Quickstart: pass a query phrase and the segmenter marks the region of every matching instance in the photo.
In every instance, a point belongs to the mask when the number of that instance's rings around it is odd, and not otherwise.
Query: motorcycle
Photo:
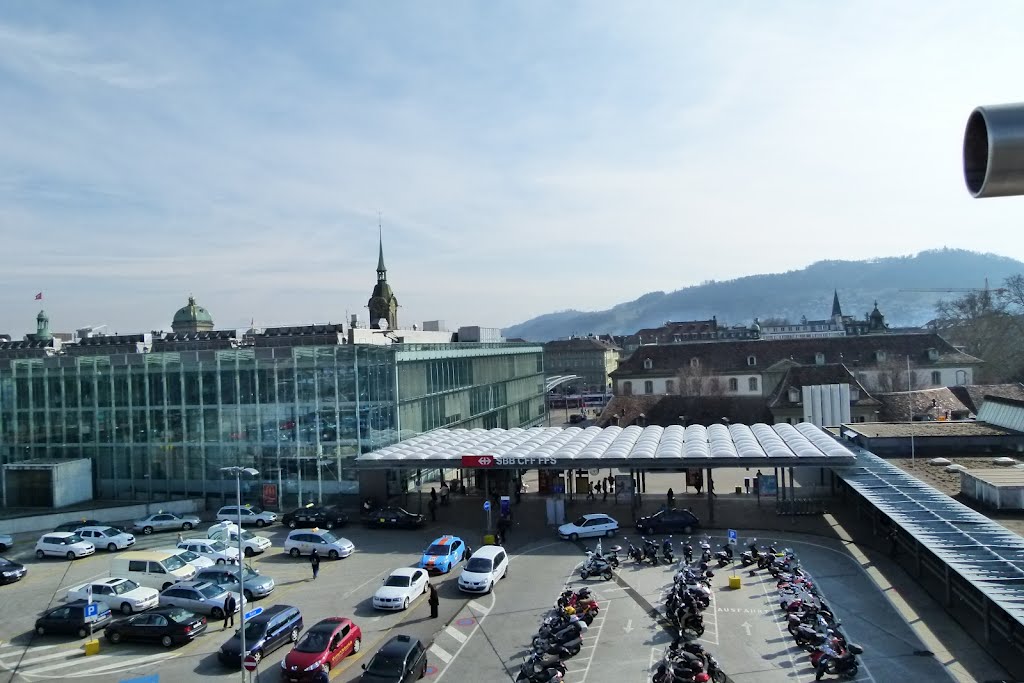
[[[531,658],[525,660],[516,679],[516,683],[556,683],[562,680],[566,672],[566,666],[559,660],[549,665],[543,666],[533,663]]]
[[[671,537],[670,536],[664,540],[662,544],[662,555],[663,559],[668,565],[675,561]]]
[[[706,538],[700,542],[701,554],[701,562],[705,564],[709,563],[711,560],[711,549],[710,540]]]
[[[580,569],[580,577],[585,580],[592,575],[600,575],[606,580],[611,580],[613,576],[612,566],[605,558],[592,552],[588,551],[588,559]]]
[[[542,639],[534,646],[534,652],[543,654],[556,655],[561,659],[567,659],[579,653],[582,647],[582,640],[578,635],[561,641]]]
[[[610,553],[605,556],[606,559],[613,568],[617,569],[620,565],[620,561],[618,555],[619,552],[623,550],[621,546],[615,545],[610,548]]]
[[[757,545],[757,539],[755,538],[748,543],[748,550],[742,553],[740,557],[741,566],[745,567],[757,563],[760,557],[760,552]]]
[[[638,564],[643,562],[644,558],[643,551],[639,548],[624,538],[628,542],[628,546],[627,557],[633,560]]]
[[[686,565],[691,565],[693,561],[693,547],[689,538],[688,538],[683,546],[683,555]]]
[[[727,543],[721,546],[722,550],[715,553],[714,557],[717,562],[718,569],[724,567],[732,562],[734,557],[731,545]]]
[[[811,664],[817,669],[823,657],[827,657],[825,672],[830,675],[855,678],[859,671],[859,665],[855,656],[863,653],[863,648],[851,642],[844,647],[840,645],[832,647],[838,655],[827,655],[818,647],[811,655]]]
[[[644,556],[645,560],[649,561],[656,566],[659,564],[658,553],[659,547],[656,541],[650,540],[643,538],[644,548]]]

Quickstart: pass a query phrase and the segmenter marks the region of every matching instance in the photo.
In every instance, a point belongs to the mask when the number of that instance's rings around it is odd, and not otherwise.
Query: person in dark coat
[[[439,598],[436,590],[433,584],[429,584],[429,596],[428,601],[431,613],[431,618],[437,618],[438,616]]]
[[[436,505],[438,502],[438,494],[435,488],[431,487],[430,493],[430,497],[431,501],[432,502]]]
[[[498,544],[503,545],[508,539],[508,531],[511,525],[509,518],[505,516],[501,516],[497,522]]]
[[[430,515],[431,521],[437,521],[437,505],[436,499],[432,498],[428,502],[428,508]]]
[[[320,565],[320,558],[318,553],[315,547],[311,553],[310,560],[312,571],[313,576],[313,580],[316,580],[318,576]]]
[[[223,628],[226,630],[229,626],[229,620],[230,622],[230,627],[234,627],[234,615],[237,608],[237,603],[232,593],[228,593],[223,605],[224,619]]]
[[[674,507],[674,492],[672,488],[669,488],[667,492],[667,507],[670,509]]]
[[[314,679],[314,683],[330,683],[330,677],[328,667],[325,665],[318,671]]]

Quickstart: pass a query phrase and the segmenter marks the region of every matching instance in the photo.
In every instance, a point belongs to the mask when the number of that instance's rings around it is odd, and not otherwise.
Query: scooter
[[[627,556],[638,564],[644,562],[644,555],[642,550],[627,540],[629,539],[623,538],[628,542],[628,546]]]
[[[606,580],[611,580],[613,577],[613,572],[610,563],[603,557],[588,551],[588,559],[580,569],[580,577],[585,580],[592,575],[600,575]]]
[[[718,568],[722,568],[731,563],[734,557],[731,545],[727,544],[723,544],[720,551],[715,553],[715,560],[716,558]]]
[[[708,538],[706,538],[700,542],[701,554],[701,563],[709,563],[711,560],[711,546]]]
[[[840,649],[832,647],[841,653],[837,656],[825,655],[820,648],[814,650],[811,655],[811,665],[817,668],[822,658],[827,656],[826,667],[826,673],[837,676],[843,676],[847,678],[855,678],[860,669],[855,655],[863,654],[863,647],[850,643]]]
[[[663,559],[668,565],[675,561],[671,537],[670,536],[664,540],[662,544],[662,555]]]
[[[547,665],[541,665],[533,662],[533,657],[525,660],[516,679],[516,683],[556,683],[562,680],[566,672],[566,666],[559,660]]]
[[[740,557],[741,565],[744,567],[757,563],[760,557],[760,553],[756,544],[757,540],[756,537],[749,542],[748,547],[749,550],[742,553]]]
[[[688,538],[683,546],[683,557],[686,565],[691,565],[693,561],[693,547],[689,538]]]
[[[605,556],[605,558],[613,568],[619,568],[620,564],[618,553],[624,549],[619,545],[615,545],[610,548],[609,554]]]
[[[645,560],[649,561],[654,565],[659,565],[658,554],[658,545],[656,541],[650,540],[643,538],[644,548],[644,556]]]

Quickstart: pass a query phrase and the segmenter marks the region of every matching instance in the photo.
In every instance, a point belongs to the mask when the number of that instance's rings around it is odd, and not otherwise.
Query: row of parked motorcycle
[[[684,562],[673,576],[673,584],[665,599],[665,615],[678,631],[678,635],[669,646],[653,677],[654,683],[683,683],[711,681],[723,683],[728,679],[717,660],[696,641],[704,632],[703,612],[709,607],[711,600],[711,585],[714,573],[703,560],[697,567]]]
[[[576,591],[567,589],[560,594],[552,611],[544,617],[538,630],[531,640],[532,651],[524,660],[516,681],[527,683],[557,683],[563,680],[566,670],[564,661],[578,654],[582,648],[582,637],[600,611],[600,607],[588,588],[584,587]]]

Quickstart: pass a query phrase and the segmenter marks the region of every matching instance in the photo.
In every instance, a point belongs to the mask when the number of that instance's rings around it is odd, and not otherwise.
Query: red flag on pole
[[[43,298],[43,294],[44,293],[40,292],[35,295],[35,300],[42,300]]]

